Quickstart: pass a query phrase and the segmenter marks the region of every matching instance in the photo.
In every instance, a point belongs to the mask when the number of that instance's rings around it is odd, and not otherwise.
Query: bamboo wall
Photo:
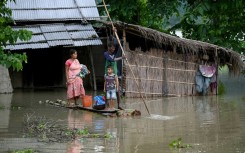
[[[195,77],[197,66],[195,56],[187,56],[183,54],[178,54],[174,52],[166,52],[162,50],[158,49],[152,49],[145,53],[137,49],[134,51],[127,51],[126,55],[128,62],[124,62],[124,75],[125,73],[124,85],[126,93],[126,97],[140,97],[140,92],[144,96],[150,97],[165,96],[176,96],[193,95],[196,93],[195,86]],[[131,69],[133,72],[132,74]]]

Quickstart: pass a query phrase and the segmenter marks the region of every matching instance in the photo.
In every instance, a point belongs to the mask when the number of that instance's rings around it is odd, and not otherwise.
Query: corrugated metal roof
[[[22,41],[18,40],[14,46],[13,45],[9,45],[4,49],[14,50],[27,49],[44,48],[48,48],[56,46],[77,46],[98,45],[102,45],[102,43],[97,34],[93,28],[91,24],[84,25],[76,23],[71,24],[57,23],[57,24],[35,25],[30,25],[21,27],[32,31],[33,31],[33,35],[31,39],[27,42]],[[13,29],[21,29],[20,25],[17,27],[13,27]]]
[[[89,24],[81,26],[78,24],[68,24],[65,26],[68,31],[73,31],[74,29],[74,31],[89,30],[94,30],[91,24]]]
[[[97,39],[99,40],[84,40],[74,41],[74,46],[82,46],[97,45],[102,45],[102,44],[101,40]]]
[[[23,9],[40,8],[38,9],[45,8],[54,8],[75,7],[75,2],[74,4],[73,0],[16,0],[16,3],[12,2],[9,2],[8,0],[7,6],[14,9]]]
[[[96,4],[94,0],[75,0],[78,6],[81,7],[89,7],[96,6]]]
[[[78,31],[74,32],[70,32],[72,39],[77,39],[81,38],[86,39],[90,39],[97,38],[98,37],[95,31]]]
[[[93,20],[98,19],[99,15],[97,8],[81,8],[80,10],[85,18],[88,20]]]
[[[37,35],[32,35],[32,38],[27,42],[35,42],[33,43],[38,42],[42,42],[46,41],[46,40],[43,34],[39,34]],[[16,43],[17,44],[23,43],[24,42],[18,39]]]
[[[10,45],[6,46],[5,50],[6,49],[11,50],[16,50],[31,49],[38,49],[45,48],[49,48],[49,45],[46,43],[35,43],[31,44],[24,44]]]
[[[55,24],[49,25],[51,24],[45,25],[40,25],[40,27],[43,33],[44,32],[53,32],[62,31],[66,31],[66,28],[63,23],[59,24]]]
[[[40,33],[41,33],[41,31],[39,27],[23,27],[25,28],[21,27],[15,27],[14,31],[15,30],[19,30],[22,29],[26,30],[29,29],[27,30],[32,31],[33,34]]]
[[[49,46],[53,46],[51,47],[56,46],[61,46],[74,45],[74,42],[71,40],[57,40],[53,41],[48,41]]]
[[[37,20],[45,21],[56,20],[54,21],[61,20],[61,21],[68,20],[89,20],[100,19],[97,7],[95,1],[96,0],[42,0],[16,0],[16,3],[8,1],[7,6],[12,9],[12,16],[15,21],[37,21]]]
[[[61,32],[47,33],[43,33],[45,38],[47,39],[45,40],[55,40],[59,39],[57,40],[71,39],[71,38],[70,34],[66,31],[65,32]]]

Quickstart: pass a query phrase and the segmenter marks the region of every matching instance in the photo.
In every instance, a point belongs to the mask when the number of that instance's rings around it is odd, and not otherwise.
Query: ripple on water
[[[146,118],[149,118],[147,119],[161,120],[171,120],[177,117],[178,116],[166,116],[154,114],[150,114],[150,116]]]

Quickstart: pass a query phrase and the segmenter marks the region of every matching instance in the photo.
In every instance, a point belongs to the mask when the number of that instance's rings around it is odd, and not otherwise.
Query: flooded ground
[[[65,99],[65,89],[41,90],[15,90],[14,94],[7,94],[0,95],[0,152],[6,152],[18,149],[31,148],[39,152],[46,153],[77,153],[81,152],[92,153],[100,152],[117,153],[170,153],[174,152],[189,153],[245,153],[245,79],[223,77],[222,79],[226,84],[226,94],[222,96],[165,98],[146,102],[152,116],[148,116],[143,103],[140,99],[127,99],[127,102],[122,105],[125,108],[133,108],[142,111],[141,117],[131,118],[112,118],[85,111],[77,110],[72,110],[56,107],[43,103],[38,102],[40,101],[61,99]],[[45,116],[71,128],[87,128],[95,133],[109,133],[113,138],[89,138],[79,139],[73,142],[61,143],[43,143],[39,142],[34,138],[23,138],[23,119],[26,114],[40,116]],[[171,150],[168,145],[174,140],[182,137],[182,143],[186,144],[190,144],[193,148],[176,150]]]

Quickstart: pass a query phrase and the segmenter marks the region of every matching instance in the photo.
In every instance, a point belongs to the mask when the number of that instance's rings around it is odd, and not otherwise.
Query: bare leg
[[[78,105],[78,101],[77,103],[79,97],[74,97],[75,106],[76,105]]]
[[[111,108],[113,111],[114,107],[114,101],[116,100],[111,100],[111,104],[112,102],[111,106],[112,106]]]
[[[112,106],[111,105],[111,101],[113,100],[110,99],[108,100],[109,104],[108,102],[109,106],[109,110],[110,110]]]
[[[67,102],[69,107],[73,106],[71,104],[71,99],[68,99]]]
[[[118,109],[123,110],[120,106],[120,96],[118,90],[116,93],[118,106]]]

